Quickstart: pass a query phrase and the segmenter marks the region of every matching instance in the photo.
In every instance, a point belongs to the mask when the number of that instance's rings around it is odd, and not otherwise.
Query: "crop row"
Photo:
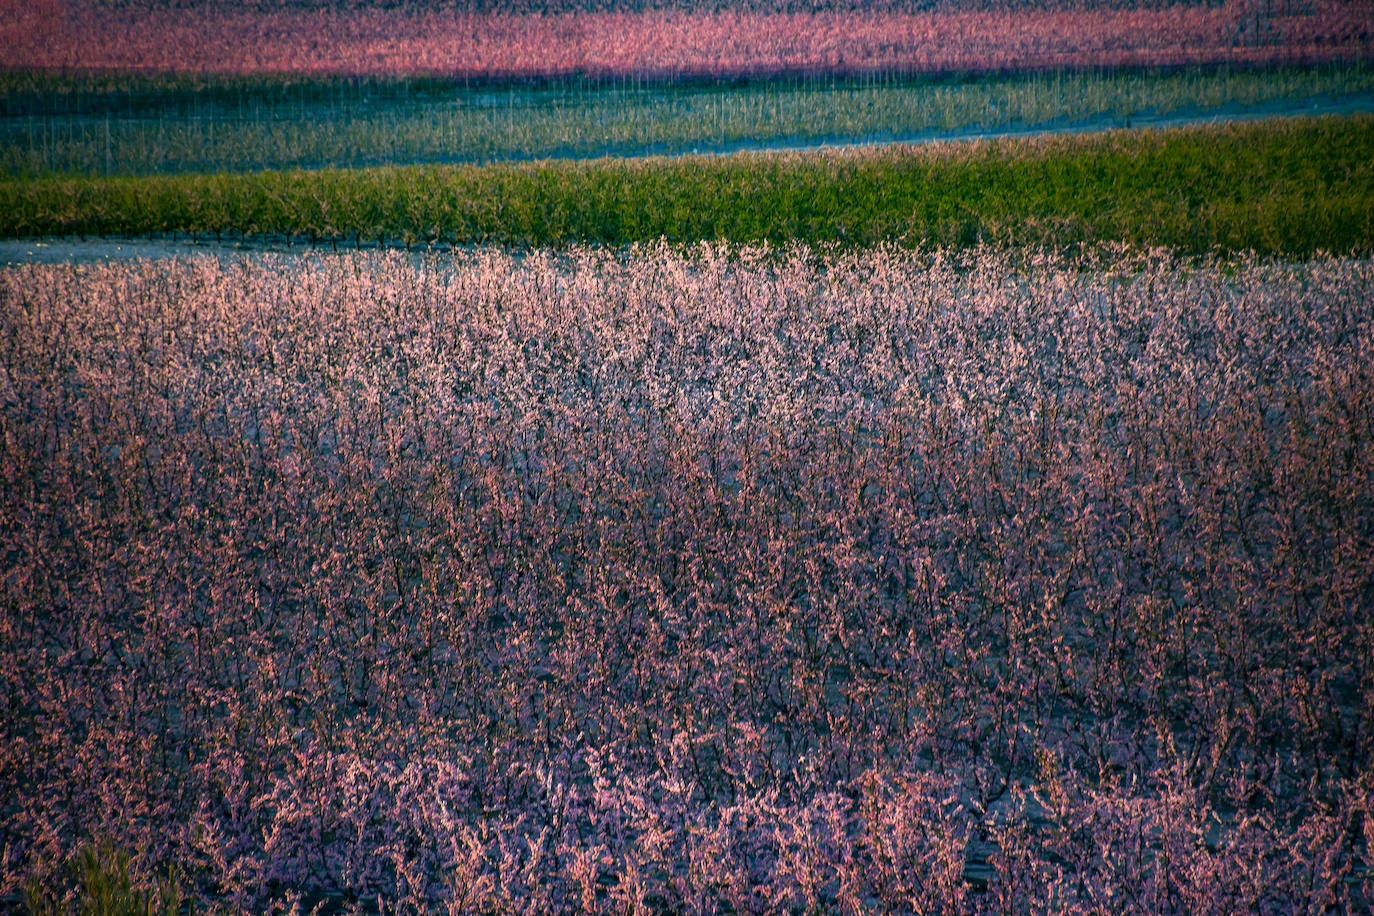
[[[469,88],[454,81],[353,81],[205,80],[181,84],[161,78],[88,79],[12,75],[0,95],[0,173],[19,178],[55,173],[102,175],[361,166],[732,150],[737,147],[908,139],[966,133],[1072,126],[1119,127],[1133,119],[1290,109],[1345,100],[1374,110],[1374,69],[1363,65],[1314,69],[1039,74],[954,81],[873,79],[684,87],[570,84],[505,89]]]
[[[880,909],[926,912],[1360,912],[1374,903],[1374,627],[1374,270],[1359,261],[1187,263],[1118,249],[1095,261],[928,253],[651,247],[624,252],[350,256],[6,269],[0,279],[0,896],[31,878],[60,897],[63,861],[100,842],[130,851],[139,879],[176,867],[191,894],[245,910],[322,901],[465,911]]]
[[[1203,253],[1214,248],[1304,254],[1317,250],[1368,251],[1374,238],[1374,117],[1358,116],[1158,131],[1134,131],[1023,141],[977,142],[845,151],[503,165],[387,167],[363,170],[36,180],[0,183],[0,233],[9,236],[230,232],[457,243],[565,244],[582,241],[619,245],[660,238],[688,242],[704,239],[830,242],[861,245],[887,240],[965,245],[985,241],[1062,246],[1118,240]]]
[[[487,78],[522,78],[577,74],[666,78],[814,72],[946,72],[1116,66],[1170,66],[1209,63],[1301,63],[1368,58],[1374,38],[1374,13],[1360,0],[1231,0],[1221,5],[1187,4],[1125,8],[1064,2],[1041,8],[947,8],[928,11],[830,9],[775,13],[738,8],[709,11],[676,9],[538,14],[475,11],[434,4],[336,7],[314,4],[201,5],[188,12],[179,4],[106,4],[92,0],[10,5],[0,29],[8,69],[221,73],[441,74]]]

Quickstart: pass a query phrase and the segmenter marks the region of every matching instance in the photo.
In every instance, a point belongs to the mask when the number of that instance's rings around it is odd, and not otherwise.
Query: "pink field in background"
[[[937,11],[926,13],[800,13],[655,11],[627,13],[489,14],[411,7],[388,10],[170,9],[158,4],[125,4],[112,9],[92,2],[0,0],[0,64],[7,68],[82,69],[232,73],[344,73],[362,75],[436,74],[481,77],[522,77],[584,74],[600,77],[738,76],[794,72],[933,72],[1112,66],[1172,66],[1202,63],[1307,63],[1369,56],[1374,47],[1374,5],[1366,0],[1234,0],[1216,8],[1178,6],[1159,9]]]

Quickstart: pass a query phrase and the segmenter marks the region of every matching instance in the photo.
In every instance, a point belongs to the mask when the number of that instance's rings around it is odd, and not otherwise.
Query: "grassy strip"
[[[474,243],[545,245],[583,241],[616,245],[647,239],[869,243],[885,240],[961,245],[988,242],[1061,246],[1114,240],[1201,253],[1214,248],[1300,255],[1317,251],[1374,251],[1374,116],[1298,119],[1212,127],[817,153],[795,153],[487,166],[437,166],[102,179],[55,179],[0,184],[0,234],[11,236],[241,231]]]
[[[749,145],[869,140],[927,139],[959,132],[988,132],[1074,124],[1120,126],[1133,119],[1257,110],[1341,100],[1367,106],[1374,97],[1374,66],[1356,65],[1258,70],[1192,69],[1173,72],[1055,73],[954,80],[876,78],[697,86],[592,85],[575,83],[495,90],[436,80],[302,80],[229,78],[197,82],[129,76],[127,81],[12,75],[0,79],[0,174],[19,178],[55,174],[120,175],[429,163],[479,163],[546,158],[726,151]]]

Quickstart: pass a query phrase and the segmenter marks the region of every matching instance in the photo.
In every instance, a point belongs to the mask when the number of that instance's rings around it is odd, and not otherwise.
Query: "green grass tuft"
[[[180,912],[186,899],[180,884],[175,877],[143,879],[135,875],[130,854],[110,843],[104,842],[81,850],[68,862],[65,887],[44,886],[37,882],[30,882],[25,889],[25,907],[34,916],[55,916],[73,911],[67,901],[75,897],[75,912],[84,916],[172,916]]]

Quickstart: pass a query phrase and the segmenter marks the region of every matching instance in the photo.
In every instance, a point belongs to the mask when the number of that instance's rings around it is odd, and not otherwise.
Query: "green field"
[[[1374,68],[1360,63],[1299,69],[1090,72],[935,78],[842,78],[687,85],[561,82],[542,86],[475,86],[441,79],[381,79],[0,74],[0,174],[14,179],[50,175],[128,175],[436,163],[479,163],[534,159],[730,151],[747,147],[929,138],[961,134],[1075,127],[1108,128],[1157,119],[1292,112],[1333,104],[1374,109]]]
[[[662,238],[680,243],[703,239],[867,245],[881,241],[962,246],[982,243],[1063,247],[1110,242],[1167,246],[1182,252],[1239,251],[1301,256],[1317,251],[1367,253],[1374,249],[1374,116],[1280,120],[1230,125],[805,153],[794,152],[468,166],[421,166],[115,178],[55,178],[0,182],[0,234],[11,237],[57,235],[240,234],[354,242],[544,245],[584,242],[617,245]]]

